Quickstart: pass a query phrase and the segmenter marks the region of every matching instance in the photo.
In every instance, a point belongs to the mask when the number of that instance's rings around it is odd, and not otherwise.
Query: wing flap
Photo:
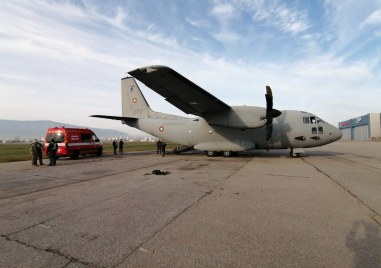
[[[203,116],[210,114],[229,110],[230,106],[226,104],[203,89],[178,73],[170,68],[165,66],[149,66],[134,70],[129,72],[130,75],[137,79],[162,96],[169,102],[187,114],[193,114],[199,116]]]

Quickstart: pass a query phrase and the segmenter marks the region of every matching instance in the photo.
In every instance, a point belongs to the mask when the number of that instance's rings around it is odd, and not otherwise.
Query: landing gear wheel
[[[212,157],[216,156],[217,153],[214,151],[207,151],[207,155],[208,157]]]
[[[223,156],[226,157],[231,157],[233,154],[233,152],[231,151],[223,151]]]
[[[300,155],[300,153],[294,153],[292,149],[291,148],[290,155],[292,158],[298,158]]]

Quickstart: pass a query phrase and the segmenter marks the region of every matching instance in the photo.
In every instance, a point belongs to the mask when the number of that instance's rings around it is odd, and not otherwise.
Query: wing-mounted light
[[[273,125],[272,127],[273,119],[281,115],[281,113],[279,110],[273,109],[273,97],[271,88],[268,86],[266,86],[266,95],[265,93],[266,101],[266,141],[268,141],[271,139],[272,135]]]

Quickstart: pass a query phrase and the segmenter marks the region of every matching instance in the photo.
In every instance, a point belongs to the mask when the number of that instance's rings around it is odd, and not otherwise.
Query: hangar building
[[[381,140],[381,113],[369,113],[369,114],[347,120],[339,123],[339,129],[343,132],[342,140],[354,141],[358,141]]]

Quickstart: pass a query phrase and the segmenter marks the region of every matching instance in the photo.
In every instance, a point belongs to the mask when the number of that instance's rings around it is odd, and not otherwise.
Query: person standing
[[[164,141],[161,142],[161,149],[163,158],[164,157],[166,153],[166,142]]]
[[[54,139],[51,139],[51,140],[47,148],[48,156],[50,161],[49,166],[56,165],[56,154],[58,147],[58,146]]]
[[[112,144],[113,146],[113,150],[115,156],[117,153],[117,149],[118,145],[116,139],[114,139]]]
[[[162,143],[160,139],[159,139],[156,144],[157,148],[157,154],[161,154],[162,148]]]
[[[119,144],[119,154],[123,155],[123,149],[124,143],[122,139],[120,139]]]
[[[37,144],[38,142],[36,138],[32,144],[31,143],[30,149],[30,153],[32,157],[32,166],[38,167],[37,162],[38,156],[37,149],[38,151],[37,146]]]
[[[39,141],[38,143],[37,139],[34,141],[37,141],[37,144],[36,143],[37,149],[37,154],[39,162],[40,165],[44,165],[42,156],[43,146]]]

